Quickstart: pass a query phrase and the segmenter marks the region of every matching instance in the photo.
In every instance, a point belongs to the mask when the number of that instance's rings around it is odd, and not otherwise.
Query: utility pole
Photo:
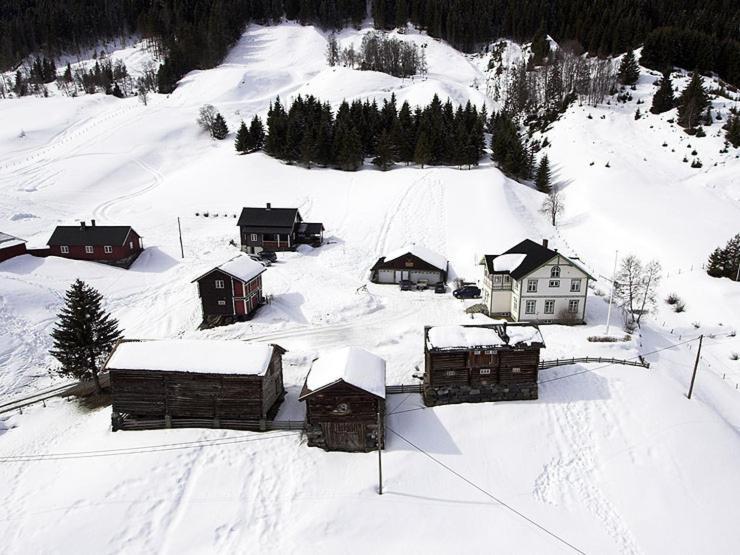
[[[185,259],[184,258],[184,252],[182,236],[180,218],[179,216],[177,219],[178,224],[178,228],[179,238],[181,250],[181,258]]]
[[[689,390],[687,395],[688,399],[691,399],[699,363],[703,339],[703,335],[699,335],[699,343],[692,377]]]
[[[616,280],[616,273],[618,257],[618,249],[615,253],[615,257],[612,278],[612,285],[611,289],[607,315],[606,330],[605,335],[608,336],[610,328],[610,319],[611,315],[614,292]]]
[[[378,472],[379,470],[378,481],[379,485],[378,490],[378,494],[382,495],[383,491],[382,476],[382,430],[382,418],[381,413],[382,412],[378,411],[377,416],[377,423],[376,438],[378,454]]]

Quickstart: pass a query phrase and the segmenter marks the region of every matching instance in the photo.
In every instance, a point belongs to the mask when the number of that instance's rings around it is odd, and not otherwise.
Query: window
[[[226,305],[226,301],[224,300],[218,300],[217,304],[220,306],[224,306]]]
[[[474,355],[477,356],[481,355],[482,351],[478,350],[476,350],[475,352],[474,350]]]
[[[252,233],[251,235],[250,233],[250,241],[253,242],[257,242],[258,240],[257,234],[256,233]]]
[[[547,300],[545,301],[544,312],[546,314],[554,314],[555,302],[555,300]]]
[[[482,375],[490,375],[491,373],[491,369],[489,368],[481,368],[479,372]]]
[[[134,247],[134,245],[133,241],[130,241],[129,244],[129,248],[131,251]]]
[[[513,367],[511,371],[513,375],[514,374],[518,374],[521,373],[521,368],[519,367]]]
[[[525,313],[528,314],[534,314],[536,310],[536,301],[534,300],[527,300],[525,304]]]
[[[570,287],[570,291],[573,292],[580,292],[581,290],[581,279],[572,279],[571,282]]]
[[[561,274],[561,270],[559,266],[553,266],[551,269],[551,273],[550,277],[553,278],[559,278]]]
[[[224,280],[215,280],[215,288],[218,289],[224,289]]]
[[[62,254],[68,254],[69,252],[69,247],[67,246],[61,246],[60,249]]]
[[[447,370],[445,373],[446,376],[448,376],[452,377],[456,375],[456,372],[453,370]]]
[[[348,403],[338,403],[335,408],[330,412],[335,415],[347,415],[351,413],[351,411]]]
[[[537,290],[537,280],[535,279],[529,279],[527,282],[527,292],[536,292]]]
[[[93,254],[94,252],[94,247],[89,245],[85,246],[85,252],[88,254]]]
[[[111,254],[113,251],[112,246],[104,246],[104,252],[107,254]]]
[[[516,311],[518,308],[518,299],[517,297],[513,297],[513,309]]]
[[[579,300],[569,300],[568,311],[568,312],[573,313],[577,313],[579,310]]]
[[[560,280],[556,279],[553,279],[549,280],[549,287],[552,288],[558,288],[560,285]]]

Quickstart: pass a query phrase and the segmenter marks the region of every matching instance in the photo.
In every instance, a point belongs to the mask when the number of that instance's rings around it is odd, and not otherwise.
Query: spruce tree
[[[218,140],[222,140],[226,138],[228,134],[228,128],[226,123],[224,119],[219,112],[217,113],[214,120],[211,132],[213,138]]]
[[[740,147],[740,114],[734,114],[730,116],[727,122],[723,127],[726,131],[726,139],[732,146],[736,148]]]
[[[70,83],[68,82],[72,82],[73,79],[71,67],[70,63],[68,63],[65,70],[63,77],[64,81]]]
[[[250,151],[250,136],[249,131],[244,121],[242,121],[236,135],[235,144],[236,149],[240,154],[244,154]]]
[[[702,113],[709,104],[708,96],[703,86],[700,75],[695,71],[692,76],[691,80],[678,99],[678,121],[681,126],[688,129],[694,129],[698,123]]]
[[[342,125],[337,130],[335,141],[335,158],[337,167],[342,170],[347,171],[355,171],[362,166],[363,158],[362,140],[359,133],[356,128],[346,125]]]
[[[673,92],[673,86],[670,77],[670,73],[666,72],[661,79],[659,83],[659,87],[653,97],[652,104],[650,111],[655,114],[660,114],[671,110],[675,105],[675,100]]]
[[[634,85],[639,78],[640,70],[632,50],[630,50],[623,56],[618,73],[618,79],[621,84],[626,85]]]
[[[383,131],[380,136],[376,150],[377,156],[373,159],[373,163],[383,171],[390,170],[396,161],[396,155],[394,145],[389,132]]]
[[[429,163],[432,157],[432,151],[427,130],[422,130],[419,134],[415,147],[413,162],[424,168],[425,165]]]
[[[708,261],[706,270],[709,275],[713,277],[723,277],[725,274],[726,267],[726,262],[723,250],[718,247],[710,254]]]
[[[249,152],[260,150],[264,147],[265,139],[265,133],[262,121],[256,114],[252,120],[249,127]]]
[[[101,365],[121,335],[117,322],[102,307],[102,294],[77,278],[65,295],[65,305],[57,316],[57,323],[51,334],[53,341],[53,347],[50,352],[61,364],[60,374],[82,380],[93,379],[97,392],[101,391],[98,373]]]
[[[542,158],[538,167],[535,180],[535,184],[538,191],[545,193],[549,193],[551,190],[551,173],[548,155],[546,153]]]

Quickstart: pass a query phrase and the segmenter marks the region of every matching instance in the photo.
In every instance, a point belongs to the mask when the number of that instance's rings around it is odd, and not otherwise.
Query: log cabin
[[[300,244],[306,244],[316,247],[322,246],[324,227],[320,222],[305,222],[297,208],[273,208],[269,202],[265,207],[243,207],[237,224],[240,229],[241,250],[252,255],[263,251],[293,251]]]
[[[233,323],[250,319],[259,307],[264,304],[262,274],[267,270],[264,266],[245,255],[238,256],[210,270],[194,280],[198,285],[198,292],[201,299],[203,322],[206,327]]]
[[[271,419],[277,411],[285,393],[282,372],[282,356],[286,351],[278,345],[230,340],[124,340],[117,344],[104,367],[109,372],[112,400],[112,431],[123,429],[143,429],[169,427],[201,427],[247,429],[259,429],[259,421]]]
[[[20,255],[26,254],[26,241],[10,235],[0,232],[0,263]]]
[[[532,324],[519,324],[504,323],[498,324],[425,327],[425,366],[423,390],[424,403],[428,406],[461,403],[494,401],[531,400],[538,398],[538,373],[540,349],[545,347],[539,328]]]
[[[385,360],[359,347],[349,347],[326,353],[314,361],[305,381],[299,400],[306,403],[306,430],[309,446],[315,446],[330,451],[369,452],[383,445],[385,401]],[[377,429],[379,420],[381,428]]]
[[[130,267],[143,250],[143,242],[141,237],[131,226],[98,226],[94,219],[89,226],[84,220],[77,226],[57,226],[48,242],[49,255],[79,260],[86,260],[113,265],[125,268]]]
[[[447,279],[448,267],[448,262],[445,257],[419,245],[398,249],[378,259],[371,269],[370,282],[384,284],[397,284],[404,280],[409,280],[415,284],[424,279],[430,284],[445,283]]]

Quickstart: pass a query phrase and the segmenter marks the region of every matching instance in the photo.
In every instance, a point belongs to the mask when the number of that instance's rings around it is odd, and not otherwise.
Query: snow
[[[454,326],[440,326],[429,329],[428,334],[428,339],[429,347],[435,349],[466,349],[479,346],[482,347],[495,347],[502,346],[506,344],[505,340],[501,338],[496,328],[492,328],[461,326],[456,325]]]
[[[253,279],[265,271],[265,267],[257,261],[253,260],[247,255],[240,255],[218,266],[218,269],[239,279],[245,282],[247,282]]]
[[[8,248],[18,246],[26,243],[25,241],[10,235],[0,232],[0,249]]]
[[[508,325],[505,331],[509,339],[508,344],[513,346],[522,345],[531,345],[534,343],[539,343],[544,344],[543,338],[538,327],[534,326],[518,325],[520,326]]]
[[[282,359],[287,396],[276,419],[302,420],[305,409],[297,398],[313,360],[321,353],[354,344],[385,359],[388,384],[408,384],[423,365],[424,328],[494,322],[463,310],[476,303],[427,292],[404,292],[367,282],[368,270],[379,256],[413,240],[449,258],[451,278],[480,281],[482,254],[501,252],[525,238],[549,238],[551,247],[580,256],[600,280],[588,298],[586,326],[541,326],[549,358],[646,356],[651,368],[575,364],[542,371],[538,401],[425,408],[418,394],[388,395],[387,426],[458,473],[587,553],[734,553],[740,540],[734,508],[739,494],[740,364],[729,357],[740,349],[740,290],[737,283],[708,277],[700,268],[709,252],[739,231],[740,169],[736,148],[723,155],[722,120],[708,126],[705,139],[690,138],[668,122],[676,112],[655,116],[646,112],[657,75],[644,71],[630,103],[592,108],[575,104],[546,134],[552,145],[546,148],[567,207],[561,225],[554,229],[538,211],[543,194],[506,178],[487,159],[476,169],[400,167],[384,173],[369,167],[357,173],[285,165],[260,153],[237,157],[231,140],[214,142],[194,124],[200,105],[213,102],[234,130],[240,121],[265,112],[276,95],[286,102],[298,94],[316,93],[335,106],[344,98],[390,98],[424,104],[433,94],[495,107],[485,96],[487,57],[465,56],[442,42],[412,31],[401,38],[427,43],[429,78],[404,79],[326,66],[326,36],[316,28],[287,24],[273,27],[251,26],[218,69],[191,72],[171,96],[152,94],[148,104],[98,95],[0,100],[0,226],[6,233],[43,245],[57,223],[94,218],[101,224],[128,223],[146,237],[146,249],[129,270],[82,261],[22,256],[0,263],[0,395],[13,398],[65,381],[53,374],[49,335],[69,284],[79,277],[98,289],[127,336],[171,340],[241,340],[278,343],[290,350]],[[484,544],[499,552],[556,553],[570,550],[388,432],[383,457],[384,496],[376,494],[377,454],[332,453],[306,447],[298,433],[182,429],[111,433],[109,407],[92,408],[61,398],[0,417],[0,530],[4,553],[66,552],[237,552],[252,544],[258,551],[344,553],[349,545],[368,551],[478,552]],[[326,223],[325,246],[283,254],[263,277],[270,301],[251,321],[199,332],[201,309],[193,279],[239,253],[228,241],[238,240],[235,213],[265,203],[298,207],[307,220]],[[665,270],[659,298],[676,291],[687,303],[686,313],[676,314],[663,302],[628,342],[590,343],[587,338],[605,332],[608,286],[615,252],[659,259]],[[698,343],[675,344],[705,334],[693,398],[686,399]],[[82,452],[71,460],[11,460],[7,458]],[[705,165],[699,171],[680,161],[695,148]],[[340,32],[340,41],[356,41],[367,29]],[[713,104],[725,116],[733,102],[722,98]],[[180,252],[176,218],[181,218],[185,257]],[[612,313],[612,331],[621,328],[621,318]],[[637,99],[645,117],[634,121]]]
[[[386,378],[386,362],[381,358],[359,347],[345,347],[322,354],[313,364],[306,380],[306,385],[309,390],[315,391],[340,380],[359,388],[381,398],[385,398]]]
[[[135,370],[150,370],[168,372],[204,373],[263,376],[269,368],[269,364],[274,352],[274,346],[266,343],[248,343],[236,340],[147,340],[143,341],[124,341],[115,349],[106,366],[110,370],[116,369]]]
[[[493,272],[511,272],[517,269],[526,258],[526,254],[502,254],[493,259]]]
[[[411,254],[439,269],[446,270],[447,266],[447,260],[444,256],[440,255],[425,247],[420,245],[413,244],[413,245],[394,250],[385,257],[387,261],[391,261],[406,255],[407,254]]]

